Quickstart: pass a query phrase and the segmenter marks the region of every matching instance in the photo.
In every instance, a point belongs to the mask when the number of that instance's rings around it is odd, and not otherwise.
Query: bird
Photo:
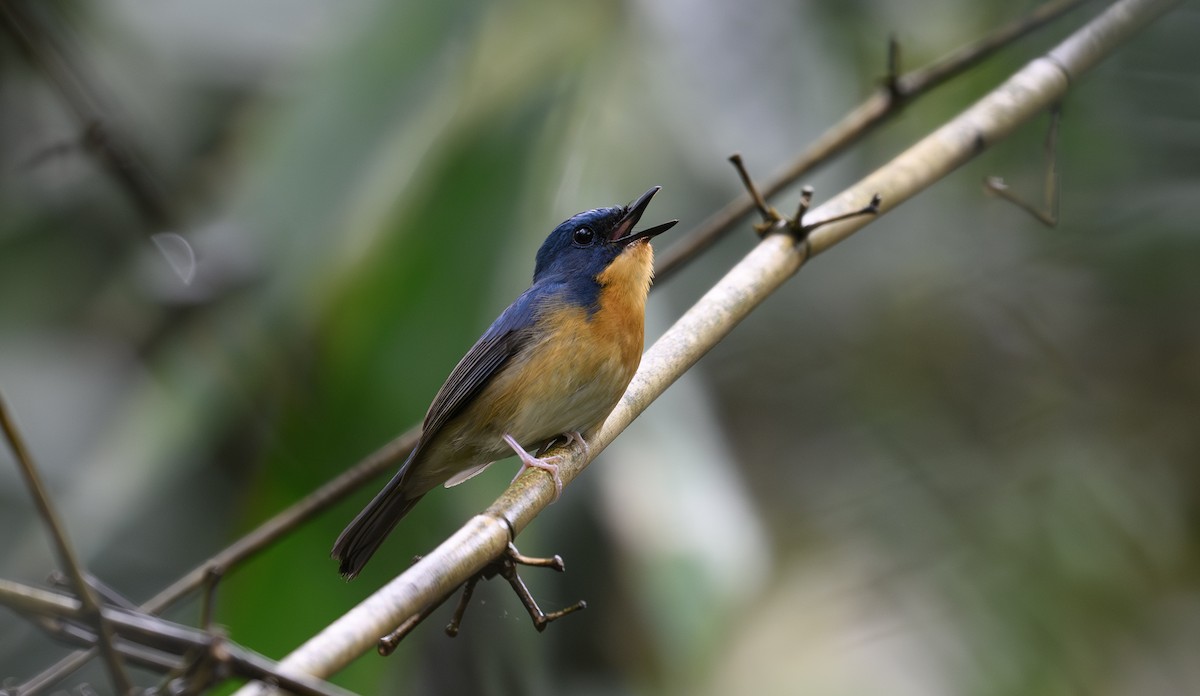
[[[506,308],[452,370],[429,406],[417,444],[394,476],[341,533],[330,552],[345,579],[355,578],[404,515],[425,495],[439,485],[449,488],[477,475],[495,461],[514,454],[523,462],[518,475],[530,467],[545,470],[555,482],[556,500],[563,490],[557,467],[562,455],[535,457],[563,438],[587,454],[589,440],[619,401],[640,363],[644,338],[644,309],[653,274],[653,252],[649,240],[676,225],[675,219],[641,231],[634,230],[659,187],[654,186],[628,205],[599,208],[578,213],[557,226],[538,249],[531,286]]]

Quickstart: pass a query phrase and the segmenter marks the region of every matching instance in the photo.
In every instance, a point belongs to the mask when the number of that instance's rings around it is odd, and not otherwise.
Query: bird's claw
[[[523,464],[514,477],[514,482],[527,468],[536,468],[547,472],[551,477],[555,486],[555,495],[552,502],[556,502],[561,496],[564,485],[559,474],[559,463],[562,459],[562,455],[552,455],[539,458],[529,453],[510,435],[504,434],[503,439],[516,454]],[[579,431],[563,433],[568,445],[578,444],[585,458],[590,454],[590,447]]]
[[[555,455],[547,457],[539,458],[530,456],[528,460],[522,457],[522,466],[514,477],[514,482],[526,469],[533,468],[545,471],[551,476],[555,486],[555,496],[552,502],[557,502],[563,490],[563,483],[559,474],[559,466],[556,462],[561,460],[561,456]]]

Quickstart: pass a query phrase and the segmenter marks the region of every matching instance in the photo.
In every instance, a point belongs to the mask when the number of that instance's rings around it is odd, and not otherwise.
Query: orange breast
[[[595,429],[615,406],[639,364],[644,341],[644,309],[652,272],[652,249],[644,242],[630,245],[598,278],[602,285],[597,308],[590,316],[585,308],[565,304],[544,308],[538,319],[541,338],[527,346],[485,390],[478,400],[480,407],[486,404],[487,438],[507,432],[524,444],[532,444],[572,430],[586,434]]]
[[[637,367],[644,344],[644,324],[645,304],[653,274],[653,252],[649,242],[639,241],[627,247],[598,277],[602,287],[599,302],[599,308],[591,318],[597,332],[620,344],[619,349],[625,360],[631,363],[630,378]]]

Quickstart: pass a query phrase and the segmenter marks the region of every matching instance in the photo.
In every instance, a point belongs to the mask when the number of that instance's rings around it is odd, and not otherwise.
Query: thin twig
[[[986,191],[998,196],[1020,208],[1048,227],[1056,227],[1059,217],[1060,190],[1059,185],[1059,170],[1057,160],[1057,145],[1061,116],[1061,105],[1055,104],[1050,113],[1051,118],[1044,144],[1044,166],[1043,200],[1041,209],[1009,189],[1003,178],[996,176],[985,177],[984,186]]]
[[[1180,0],[1120,0],[1043,57],[1035,59],[978,102],[866,178],[812,211],[820,219],[830,219],[861,206],[861,201],[878,191],[884,202],[881,213],[892,209],[959,167],[1057,101],[1086,72],[1147,23],[1177,4]],[[317,634],[279,663],[288,672],[328,676],[372,648],[378,637],[476,573],[500,554],[512,535],[519,534],[555,497],[555,486],[547,476],[527,470],[487,510],[470,521],[420,561]],[[790,235],[770,235],[763,240],[650,347],[620,403],[591,440],[588,454],[562,448],[558,477],[569,485],[584,467],[662,393],[808,260],[875,220],[876,216],[860,215],[815,229],[808,237],[812,256],[803,253]],[[250,685],[238,694],[262,694],[262,685]]]
[[[199,624],[204,630],[209,631],[213,630],[217,588],[223,576],[223,570],[216,566],[210,566],[204,586],[204,591],[202,596],[200,620]]]
[[[382,656],[389,656],[412,631],[444,604],[455,593],[452,591],[439,600],[430,604],[403,622],[388,634],[379,639],[377,646],[377,652]],[[461,618],[461,611],[465,610],[464,604],[470,597],[478,578],[474,576],[465,583],[462,597],[454,616]],[[457,634],[457,628],[452,632],[448,625],[447,634],[453,637]]]
[[[746,168],[742,156],[738,152],[728,158],[735,168],[742,182],[756,209],[762,218],[762,224],[769,225],[779,222],[782,216],[768,204],[758,189]]]
[[[164,672],[180,671],[187,668],[187,660],[178,656],[155,649],[119,640],[114,647],[129,664],[155,671]],[[40,617],[29,617],[40,625],[47,634],[56,639],[76,646],[92,646],[96,644],[96,634],[81,625],[65,621]]]
[[[199,652],[227,665],[232,675],[248,679],[269,681],[293,693],[314,696],[349,696],[347,692],[331,684],[309,676],[289,673],[274,662],[253,651],[231,642],[220,636],[138,612],[132,612],[114,607],[101,607],[104,619],[122,639],[142,648],[129,653],[148,666],[159,668],[174,668],[176,664],[153,658],[146,648],[158,651],[163,655],[181,657]],[[65,622],[86,620],[87,612],[77,598],[56,592],[48,591],[0,578],[0,603],[23,613],[46,617]],[[63,630],[63,636],[72,640],[87,642],[94,641],[96,636],[77,630],[78,626]]]
[[[138,609],[137,605],[98,578],[89,573],[85,573],[85,578],[89,585],[103,602],[110,605],[133,611]],[[51,586],[69,588],[71,587],[71,579],[60,571],[54,570],[48,580]]]
[[[876,192],[867,204],[859,209],[837,214],[829,218],[823,219],[813,223],[805,224],[799,216],[794,223],[799,227],[802,234],[806,236],[819,228],[855,217],[871,215],[877,215],[882,207],[882,196]]]
[[[366,483],[403,461],[415,444],[420,430],[414,429],[399,436],[372,453],[348,470],[282,511],[193,569],[143,604],[141,610],[150,614],[159,614],[204,585],[212,569],[217,568],[228,573],[293,529],[339,502]],[[37,696],[85,664],[96,654],[93,650],[87,650],[70,654],[15,689],[15,693],[24,696]]]
[[[52,538],[60,562],[65,569],[80,600],[83,614],[89,622],[94,622],[98,637],[97,642],[115,690],[122,695],[132,691],[132,683],[113,644],[113,632],[102,614],[100,603],[93,589],[88,583],[86,573],[65,531],[58,514],[42,481],[31,454],[10,414],[4,399],[0,395],[0,425],[17,461],[18,467],[21,472],[40,515]]]
[[[414,428],[400,435],[369,455],[346,471],[260,525],[254,530],[200,565],[143,604],[143,610],[153,614],[159,613],[202,586],[212,568],[219,568],[226,574],[296,527],[336,504],[363,485],[403,461],[414,446],[419,435],[419,428]]]
[[[985,37],[960,48],[929,64],[885,81],[873,94],[824,133],[780,171],[765,180],[762,186],[764,198],[770,198],[801,177],[857,142],[899,111],[904,104],[969,69],[998,50],[1090,0],[1052,0],[1039,6],[1028,14],[1002,26]],[[655,274],[656,282],[661,283],[680,269],[683,264],[713,244],[756,207],[749,195],[742,194],[695,227],[660,255]],[[889,49],[889,65],[897,60],[898,48]]]

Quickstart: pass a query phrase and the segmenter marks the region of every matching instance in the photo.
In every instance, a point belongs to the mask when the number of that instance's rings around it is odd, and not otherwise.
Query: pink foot
[[[522,462],[522,467],[517,473],[517,477],[528,468],[537,468],[545,471],[551,475],[554,483],[556,492],[554,502],[561,496],[563,484],[558,472],[559,466],[554,462],[561,458],[557,455],[539,459],[530,454],[513,438],[505,433],[502,438],[516,454]]]
[[[582,451],[585,458],[590,454],[590,447],[579,431],[572,431],[565,434],[568,440],[568,444],[574,443],[578,445]]]

